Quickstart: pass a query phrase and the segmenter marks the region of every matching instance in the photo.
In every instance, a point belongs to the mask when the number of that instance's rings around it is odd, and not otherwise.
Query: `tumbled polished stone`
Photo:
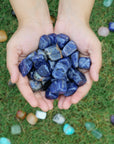
[[[55,17],[51,15],[50,17],[51,19],[52,24],[54,24],[56,20],[55,21]]]
[[[4,30],[0,30],[0,42],[5,42],[7,39],[7,35],[5,31]]]
[[[31,60],[24,58],[26,59],[23,59],[19,65],[19,69],[23,77],[27,75],[30,71],[32,68],[33,64]]]
[[[46,117],[47,113],[42,111],[37,110],[36,113],[36,117],[39,119],[46,119]]]
[[[91,65],[91,61],[90,58],[86,57],[80,57],[79,60],[79,68],[82,69],[89,70]]]
[[[69,79],[73,80],[78,86],[81,86],[85,84],[87,80],[86,79],[85,75],[76,69],[70,68],[68,71],[68,75]]]
[[[72,64],[74,68],[77,68],[78,66],[79,55],[79,51],[74,52],[71,56]]]
[[[75,131],[73,127],[68,124],[65,124],[63,128],[64,133],[67,135],[72,135]]]
[[[50,66],[50,67],[51,72],[54,68],[56,63],[55,62],[55,61],[48,60],[48,62]]]
[[[28,59],[32,60],[32,56],[33,57],[37,55],[36,51],[35,51],[31,53],[25,58]]]
[[[16,83],[12,83],[10,78],[8,81],[8,85],[9,87],[13,87],[15,84]]]
[[[85,125],[86,129],[89,131],[93,130],[95,128],[95,124],[91,122],[86,122]]]
[[[62,58],[62,53],[58,46],[57,45],[53,45],[51,46],[46,48],[45,51],[50,60],[54,61],[58,60]]]
[[[34,78],[34,72],[35,70],[34,69],[30,71],[28,75],[28,78],[32,80],[36,80]]]
[[[71,55],[71,54],[77,50],[77,47],[74,41],[69,41],[64,47],[62,51],[62,55],[65,57],[67,57]]]
[[[49,46],[51,45],[51,40],[50,39],[47,35],[43,35],[42,37],[41,35],[39,42],[39,46],[37,46],[41,49],[44,49]]]
[[[45,52],[43,51],[45,50],[38,49],[37,51],[37,55],[43,55],[45,59],[46,60],[47,60],[47,56]]]
[[[11,144],[11,142],[8,138],[4,137],[0,137],[0,144]]]
[[[52,33],[47,36],[49,37],[51,41],[51,45],[52,45],[56,44],[55,37],[56,39],[56,34],[54,33]]]
[[[114,125],[114,116],[113,114],[110,118],[111,123]]]
[[[71,61],[69,57],[65,58],[60,59],[57,63],[58,63],[59,66],[60,63],[67,67],[67,71],[71,66]]]
[[[57,99],[58,98],[58,94],[53,94],[50,90],[50,89],[49,87],[46,91],[46,93],[45,97],[48,99]]]
[[[21,129],[20,125],[15,125],[11,126],[11,134],[13,135],[17,135],[21,133]]]
[[[63,115],[58,113],[59,114],[57,114],[53,117],[53,121],[58,124],[63,124],[65,121],[65,119]]]
[[[33,76],[36,81],[48,81],[50,79],[50,75],[49,77],[43,77],[39,75],[37,71],[34,71],[34,75]]]
[[[38,119],[33,113],[29,113],[26,118],[27,122],[32,125],[35,125],[37,123]]]
[[[30,86],[33,91],[37,91],[41,89],[42,87],[41,82],[32,80],[29,81]]]
[[[98,30],[98,35],[100,36],[107,37],[109,34],[109,29],[107,27],[101,26]]]
[[[99,130],[95,129],[96,130],[92,130],[91,134],[98,139],[100,139],[102,136],[102,134]]]
[[[77,91],[78,87],[74,82],[68,82],[67,85],[67,90],[65,94],[64,92],[64,96],[71,96],[72,95]]]
[[[18,112],[17,110],[16,116],[17,118],[22,120],[25,119],[26,115],[26,112],[25,112],[21,110],[19,110]]]
[[[103,5],[106,7],[110,7],[113,1],[114,0],[104,0]]]
[[[114,32],[114,22],[110,22],[109,25],[109,30],[112,32]]]
[[[59,79],[61,80],[55,80],[51,83],[50,87],[50,91],[55,94],[60,94],[58,95],[66,93],[67,89],[67,85],[66,80],[65,80]]]
[[[66,35],[61,33],[62,34],[57,34],[56,37],[56,42],[58,45],[60,49],[61,47],[61,49],[68,43],[70,39],[69,36]]]

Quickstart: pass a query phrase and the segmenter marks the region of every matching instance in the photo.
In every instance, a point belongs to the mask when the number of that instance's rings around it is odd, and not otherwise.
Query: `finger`
[[[18,87],[21,93],[27,101],[32,107],[37,107],[38,105],[37,100],[34,95],[34,94],[31,89],[29,85],[28,78],[27,77],[23,78],[20,73],[19,78],[19,79],[17,83],[17,87]]]
[[[87,96],[87,94],[89,91],[92,85],[92,81],[89,76],[89,72],[85,74],[85,75],[87,79],[87,80],[86,84],[78,88],[78,89],[75,94],[72,95],[71,103],[72,102],[74,104],[78,103],[86,94]]]
[[[58,107],[61,109],[63,109],[63,103],[65,99],[65,96],[61,95],[58,99]]]
[[[9,46],[11,45],[7,45],[7,67],[9,71],[11,78],[12,83],[16,83],[17,82],[19,77],[18,63],[19,53],[21,52],[17,52],[16,48],[13,48]]]
[[[66,96],[63,102],[63,109],[69,109],[71,105],[71,96],[67,97]]]
[[[89,52],[92,64],[90,69],[90,73],[91,77],[94,81],[98,81],[99,77],[99,73],[102,63],[102,58],[101,49],[101,45],[99,42],[99,44],[92,48]]]

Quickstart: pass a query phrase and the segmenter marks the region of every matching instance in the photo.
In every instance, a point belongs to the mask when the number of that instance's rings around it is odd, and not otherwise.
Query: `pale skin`
[[[59,5],[58,16],[56,24],[54,30],[51,22],[48,8],[46,0],[10,0],[12,6],[17,16],[19,25],[17,30],[14,34],[10,40],[7,45],[7,66],[11,76],[11,82],[16,83],[20,91],[24,97],[29,103],[33,107],[38,107],[42,109],[40,110],[47,111],[53,109],[53,100],[49,100],[45,98],[45,92],[41,92],[33,93],[29,85],[27,77],[23,78],[19,72],[18,67],[19,62],[28,55],[28,54],[37,49],[40,36],[44,34],[54,33],[63,33],[69,35],[71,39],[75,41],[77,45],[80,52],[85,56],[90,56],[92,63],[90,71],[85,73],[87,79],[87,83],[83,86],[79,88],[75,94],[69,97],[65,97],[63,96],[59,97],[58,102],[58,107],[61,109],[66,109],[70,108],[71,104],[76,104],[87,94],[91,87],[93,81],[98,81],[100,68],[101,68],[101,64],[102,60],[101,55],[101,45],[98,39],[95,35],[91,29],[89,25],[89,20],[91,12],[94,2],[94,0],[60,0]]]

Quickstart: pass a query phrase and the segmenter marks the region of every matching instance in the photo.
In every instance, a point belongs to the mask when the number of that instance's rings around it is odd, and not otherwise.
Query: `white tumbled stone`
[[[107,37],[109,34],[109,29],[107,27],[101,26],[98,30],[98,35],[100,36]]]
[[[63,124],[65,121],[65,119],[63,115],[58,113],[59,114],[57,114],[53,117],[53,121],[57,123],[58,124]]]
[[[37,110],[36,113],[36,117],[39,119],[45,119],[47,114],[46,112],[41,111]]]

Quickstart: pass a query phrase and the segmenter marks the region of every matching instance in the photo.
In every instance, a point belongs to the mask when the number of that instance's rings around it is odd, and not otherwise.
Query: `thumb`
[[[11,46],[8,44],[7,47],[7,67],[9,71],[11,78],[12,83],[16,83],[18,81],[19,75],[18,63],[19,53],[18,53],[16,48]]]

